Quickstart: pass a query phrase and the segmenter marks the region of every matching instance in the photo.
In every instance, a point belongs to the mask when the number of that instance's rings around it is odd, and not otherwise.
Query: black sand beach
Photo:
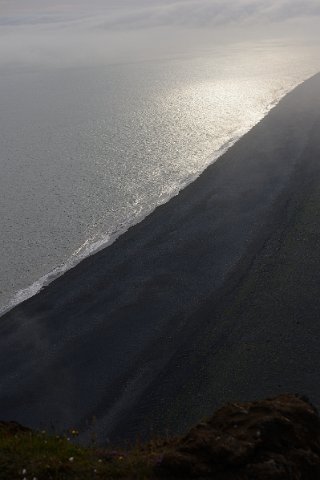
[[[97,420],[94,427],[100,441],[133,439],[136,435],[147,436],[152,431],[158,433],[183,431],[219,405],[230,400],[248,400],[287,391],[304,393],[320,407],[319,371],[320,255],[320,75],[309,80],[285,97],[267,117],[180,194],[126,233],[111,246],[89,258],[54,282],[37,295],[4,315],[0,322],[0,411],[2,420],[15,420],[31,427],[79,427],[85,433],[94,416]]]

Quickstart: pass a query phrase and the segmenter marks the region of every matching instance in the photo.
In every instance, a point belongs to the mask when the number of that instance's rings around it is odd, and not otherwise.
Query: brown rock
[[[317,411],[305,398],[293,395],[283,395],[273,399],[242,404],[230,404],[217,411],[212,418],[192,429],[188,434],[172,443],[157,469],[157,474],[166,478],[213,478],[217,480],[291,480],[320,480],[320,421]]]
[[[32,432],[29,428],[23,426],[16,422],[10,421],[11,422],[6,422],[0,421],[0,434],[13,435],[20,433]]]

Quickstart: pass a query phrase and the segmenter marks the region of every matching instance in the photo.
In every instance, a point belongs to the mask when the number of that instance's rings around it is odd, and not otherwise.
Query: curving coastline
[[[288,216],[288,203],[292,198],[299,206],[310,190],[310,182],[316,182],[318,171],[314,160],[319,152],[317,136],[320,116],[320,75],[307,81],[285,97],[269,115],[183,191],[121,237],[111,246],[86,259],[34,297],[19,305],[1,318],[0,333],[0,409],[4,420],[14,419],[31,427],[54,424],[61,429],[74,424],[86,435],[92,416],[98,417],[100,440],[132,438],[139,432],[147,436],[150,428],[181,431],[206,413],[206,406],[241,397],[275,394],[274,364],[268,363],[277,351],[280,369],[291,349],[292,341],[279,355],[279,331],[271,339],[268,347],[256,352],[258,371],[266,373],[269,383],[264,384],[252,373],[254,358],[243,360],[243,340],[261,343],[269,330],[270,314],[264,318],[255,313],[244,325],[238,322],[247,317],[225,312],[252,303],[237,304],[235,292],[250,278],[262,279],[258,269],[253,273],[254,260],[261,257],[262,247],[279,245],[279,230],[284,223],[293,228],[292,220]],[[286,388],[300,387],[293,365],[286,378]],[[315,403],[319,401],[317,388],[310,382],[305,389]],[[278,327],[284,336],[290,328],[290,317]],[[271,288],[270,279],[266,278],[259,291]],[[304,344],[307,351],[312,337],[309,331]],[[191,406],[179,409],[183,397]],[[309,263],[304,262],[300,269],[310,269]],[[230,330],[234,336],[230,342]]]

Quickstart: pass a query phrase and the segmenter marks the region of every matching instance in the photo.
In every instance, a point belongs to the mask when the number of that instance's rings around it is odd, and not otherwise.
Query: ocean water
[[[167,201],[195,178],[238,139],[263,118],[270,109],[291,89],[320,70],[316,49],[304,46],[265,43],[213,49],[198,57],[174,58],[150,62],[80,68],[0,68],[0,259],[0,313],[27,298],[88,255],[112,242],[133,224],[140,221],[160,204]]]

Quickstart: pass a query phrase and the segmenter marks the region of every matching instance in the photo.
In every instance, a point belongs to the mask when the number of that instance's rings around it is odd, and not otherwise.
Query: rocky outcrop
[[[0,436],[3,435],[14,435],[22,433],[30,432],[32,431],[28,428],[23,426],[18,423],[13,421],[7,422],[0,421]]]
[[[157,474],[165,478],[213,478],[217,480],[289,480],[312,480],[320,479],[320,421],[317,411],[305,398],[292,395],[283,395],[276,398],[248,403],[232,403],[218,410],[211,419],[198,425],[182,438],[176,440],[164,455],[157,469]]]
[[[200,423],[184,436],[157,442],[127,450],[116,451],[102,448],[85,448],[71,442],[69,437],[53,436],[44,432],[34,432],[14,422],[0,422],[0,480],[16,479],[17,472],[31,472],[30,478],[61,480],[83,480],[96,477],[105,480],[117,478],[125,480],[141,479],[148,480],[210,479],[219,480],[320,480],[320,418],[316,410],[306,398],[293,395],[283,395],[276,398],[248,403],[235,403],[227,405],[219,410],[207,421]]]

